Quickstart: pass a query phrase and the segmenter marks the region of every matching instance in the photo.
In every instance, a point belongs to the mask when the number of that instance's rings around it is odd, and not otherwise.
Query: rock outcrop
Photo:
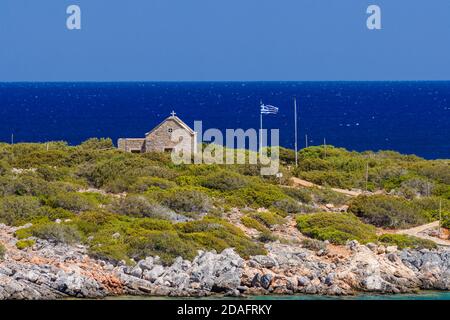
[[[429,289],[450,290],[450,251],[443,249],[431,251],[427,250],[408,250],[398,251],[393,247],[387,251],[373,244],[365,245],[359,245],[355,240],[347,244],[346,254],[337,254],[331,251],[324,255],[298,247],[277,243],[266,245],[269,252],[267,257],[256,256],[245,262],[242,282],[248,289],[245,293],[254,294],[292,294],[297,293],[308,294],[346,295],[353,294],[360,292],[395,293],[415,292],[420,289]]]
[[[70,246],[37,239],[33,247],[22,250],[15,248],[16,240],[13,235],[16,229],[0,225],[0,241],[6,246],[6,254],[0,262],[0,299],[57,299],[69,297],[88,298],[100,298],[113,295],[199,296],[204,296],[218,293],[236,296],[243,294],[311,294],[348,295],[360,292],[397,293],[413,292],[420,289],[450,290],[450,250],[406,250],[398,251],[396,247],[385,247],[372,244],[360,245],[354,240],[345,247],[336,247],[329,244],[327,249],[316,252],[297,245],[291,245],[274,242],[266,245],[268,256],[254,256],[244,261],[231,247],[220,253],[200,251],[192,262],[178,257],[170,266],[163,265],[158,257],[149,257],[131,266],[121,264],[115,265],[89,257],[84,246]]]

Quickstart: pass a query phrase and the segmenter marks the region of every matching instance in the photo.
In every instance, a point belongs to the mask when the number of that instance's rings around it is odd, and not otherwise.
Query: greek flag
[[[278,108],[271,105],[266,105],[262,104],[261,107],[261,114],[277,114],[278,112]]]

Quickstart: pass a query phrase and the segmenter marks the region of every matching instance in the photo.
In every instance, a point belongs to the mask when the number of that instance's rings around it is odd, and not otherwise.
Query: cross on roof
[[[173,117],[177,114],[173,111],[171,113],[172,118]]]

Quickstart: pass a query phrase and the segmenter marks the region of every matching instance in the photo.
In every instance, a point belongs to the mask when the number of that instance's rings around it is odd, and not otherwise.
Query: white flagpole
[[[298,165],[298,154],[297,137],[297,101],[295,96],[294,98],[294,110],[295,128],[295,162],[296,168]]]
[[[260,112],[260,147],[259,149],[261,157],[262,155],[262,142],[263,144],[262,140],[263,134],[262,136],[263,124],[263,115],[261,111]]]

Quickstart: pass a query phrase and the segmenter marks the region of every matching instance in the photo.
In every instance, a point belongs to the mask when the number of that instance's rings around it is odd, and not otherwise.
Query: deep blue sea
[[[293,96],[297,96],[299,111],[299,146],[304,147],[307,133],[309,145],[320,145],[326,137],[326,143],[356,151],[388,149],[429,158],[450,158],[450,82],[217,82],[155,82],[137,83],[0,83],[0,141],[9,142],[13,133],[15,142],[41,142],[53,140],[64,140],[72,144],[76,144],[90,137],[110,137],[115,141],[120,137],[141,137],[166,117],[172,110],[191,127],[194,120],[203,120],[203,128],[236,129],[259,128],[259,101],[279,107],[279,115],[264,116],[264,128],[280,128],[280,145],[292,148],[294,139]]]

